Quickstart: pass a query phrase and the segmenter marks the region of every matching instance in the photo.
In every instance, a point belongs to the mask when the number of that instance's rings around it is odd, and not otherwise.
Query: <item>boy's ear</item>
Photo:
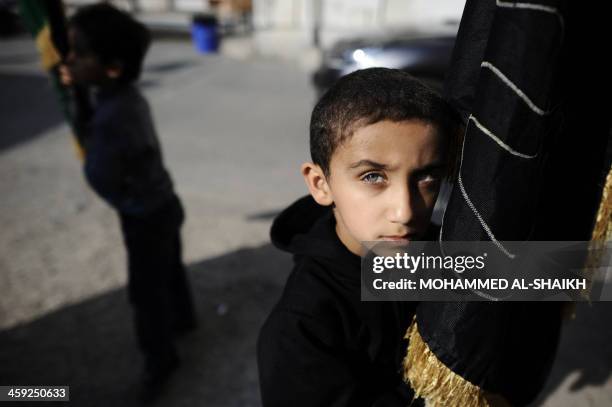
[[[118,79],[121,75],[123,71],[123,65],[120,61],[115,61],[105,67],[106,75],[110,78],[114,80]]]
[[[311,195],[317,203],[323,206],[328,206],[333,204],[333,197],[324,173],[319,166],[310,162],[308,162],[301,165],[301,172]]]

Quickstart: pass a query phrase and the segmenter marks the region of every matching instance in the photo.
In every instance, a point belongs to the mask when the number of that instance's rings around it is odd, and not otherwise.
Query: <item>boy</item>
[[[128,292],[130,301],[133,306],[135,326],[139,344],[145,356],[145,367],[143,396],[153,396],[160,386],[178,366],[178,358],[173,341],[173,334],[194,329],[196,322],[192,301],[181,256],[180,228],[184,218],[184,212],[169,175],[163,164],[160,147],[147,102],[133,84],[139,78],[143,60],[150,42],[150,35],[146,27],[108,4],[98,4],[79,9],[69,22],[70,51],[65,65],[60,68],[64,85],[84,85],[90,89],[94,100],[93,113],[76,112],[78,135],[83,144],[85,152],[84,174],[92,188],[118,212],[128,256]]]
[[[453,155],[456,122],[454,112],[439,96],[406,73],[385,68],[373,68],[355,72],[344,77],[322,98],[313,110],[310,127],[311,161],[300,168],[311,196],[300,199],[279,215],[272,226],[271,237],[276,247],[294,254],[295,265],[280,300],[263,326],[258,343],[258,359],[262,399],[265,407],[299,406],[407,406],[412,400],[412,390],[401,381],[401,364],[406,348],[403,338],[413,316],[415,303],[360,302],[360,258],[363,241],[386,240],[405,243],[411,240],[432,240],[436,238],[430,219],[441,181],[451,167],[444,161]]]

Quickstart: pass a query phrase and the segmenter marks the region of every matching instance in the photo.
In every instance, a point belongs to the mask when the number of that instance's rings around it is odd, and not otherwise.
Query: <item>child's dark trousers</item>
[[[128,289],[129,299],[133,307],[136,332],[139,344],[144,353],[147,368],[156,369],[176,362],[177,355],[173,339],[174,332],[195,327],[195,314],[189,285],[182,260],[180,230],[184,217],[184,212],[178,197],[174,197],[152,213],[142,216],[120,214],[121,225],[128,256]]]

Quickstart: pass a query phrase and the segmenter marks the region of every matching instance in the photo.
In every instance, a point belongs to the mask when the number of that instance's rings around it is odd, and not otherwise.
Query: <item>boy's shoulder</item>
[[[290,337],[292,341],[298,341],[305,346],[312,341],[331,347],[344,347],[350,341],[352,336],[349,332],[356,331],[348,321],[356,321],[353,308],[338,292],[338,287],[334,287],[327,278],[322,278],[326,270],[319,265],[312,257],[305,256],[298,258],[285,285],[281,297],[267,318],[261,331],[261,341],[267,343],[276,343],[286,337]]]
[[[271,231],[272,241],[277,248],[293,255],[294,265],[278,305],[282,309],[307,315],[324,317],[330,315],[330,309],[343,307],[349,298],[358,298],[360,283],[360,259],[348,251],[339,240],[335,232],[335,222],[331,208],[320,206],[308,195],[296,201],[286,209],[275,219]]]
[[[287,311],[315,317],[329,317],[331,309],[339,307],[341,302],[340,291],[347,291],[342,289],[341,283],[330,275],[331,270],[328,269],[315,258],[308,256],[300,256],[295,259],[295,263],[286,283],[280,300],[278,304],[279,308]]]
[[[148,118],[148,103],[137,87],[131,85],[127,85],[119,89],[107,90],[100,90],[96,96],[97,100],[94,117],[94,124],[101,125],[116,125],[125,122],[132,122],[142,120]]]

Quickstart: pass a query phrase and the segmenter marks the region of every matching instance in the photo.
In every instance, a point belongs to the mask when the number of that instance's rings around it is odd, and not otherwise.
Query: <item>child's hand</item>
[[[68,65],[64,64],[60,64],[59,69],[60,78],[60,82],[65,86],[69,86],[73,85],[73,78],[69,68]]]

